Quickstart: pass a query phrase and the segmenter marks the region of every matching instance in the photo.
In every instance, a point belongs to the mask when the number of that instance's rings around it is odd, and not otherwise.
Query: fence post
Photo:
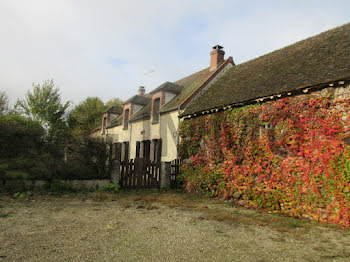
[[[113,163],[113,168],[111,172],[111,179],[112,183],[117,185],[120,184],[120,161],[116,160]]]
[[[171,168],[171,162],[161,162],[161,176],[160,183],[161,181],[160,187],[163,188],[169,188],[170,186]]]

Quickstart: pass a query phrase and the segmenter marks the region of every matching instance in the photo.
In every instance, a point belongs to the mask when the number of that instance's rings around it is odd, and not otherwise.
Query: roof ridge
[[[331,33],[332,31],[336,31],[343,28],[347,26],[350,26],[350,22],[349,22],[337,27],[329,29],[325,31],[321,32],[317,34],[306,38],[295,42],[288,45],[284,46],[272,51],[267,53],[251,59],[242,63],[238,64],[236,64],[236,66],[240,66],[255,60],[260,59],[273,54],[276,53],[277,53],[288,48],[291,48],[304,42],[310,41],[323,35]]]

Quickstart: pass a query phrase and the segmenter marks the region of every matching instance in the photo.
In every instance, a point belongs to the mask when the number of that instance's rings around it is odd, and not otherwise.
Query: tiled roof
[[[150,94],[160,90],[165,90],[162,88],[170,88],[167,90],[177,90],[182,91],[160,109],[160,113],[163,113],[176,110],[180,105],[184,102],[210,77],[218,70],[220,69],[220,65],[217,69],[211,71],[207,68],[179,80],[174,83],[168,82],[163,84],[145,96],[150,96]],[[147,105],[137,112],[131,117],[130,121],[135,121],[143,119],[149,118],[151,114],[151,100]]]
[[[134,96],[127,100],[124,104],[132,103],[140,105],[147,105],[151,100],[150,98],[146,96],[134,95]]]
[[[131,117],[130,121],[136,121],[141,119],[145,119],[150,117],[151,107],[151,102],[148,103],[148,104],[138,111],[134,113]]]
[[[183,88],[183,87],[177,84],[170,82],[166,82],[164,83],[155,89],[150,92],[150,94],[157,93],[155,92],[162,91],[167,91],[172,92],[177,94],[180,93]]]
[[[108,113],[106,112],[110,113],[114,113],[119,115],[122,114],[123,110],[124,109],[120,106],[113,106],[109,108],[105,111],[102,113]]]
[[[123,120],[123,114],[119,115],[119,116],[115,118],[107,124],[106,128],[110,128],[121,125]]]
[[[267,96],[300,89],[306,87],[313,86],[344,78],[350,77],[350,23],[344,25],[278,50],[247,62],[237,65],[230,69],[212,85],[186,109],[182,116],[189,115],[211,109],[248,101]]]
[[[183,88],[180,94],[179,94],[161,108],[160,113],[175,110],[190,96],[191,96],[193,92],[203,84],[215,71],[211,71],[207,68],[193,74],[179,80],[175,82],[177,84],[181,86],[183,86]]]

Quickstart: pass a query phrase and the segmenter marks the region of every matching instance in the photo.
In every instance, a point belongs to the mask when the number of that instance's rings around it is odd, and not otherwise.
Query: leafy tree
[[[106,107],[107,108],[109,108],[113,106],[120,106],[124,103],[123,102],[121,99],[117,98],[114,98],[110,99],[108,102],[107,100]]]
[[[5,91],[1,91],[0,89],[0,115],[4,115],[4,114],[8,113],[9,109],[9,99],[7,93]]]
[[[33,84],[33,91],[27,91],[25,100],[18,100],[16,107],[18,109],[27,116],[32,119],[40,122],[46,132],[45,141],[45,150],[54,156],[59,157],[63,157],[65,144],[68,138],[68,130],[65,117],[67,108],[69,107],[69,101],[62,105],[59,89],[56,88],[53,80],[47,80],[40,84]]]
[[[33,91],[27,91],[25,100],[17,100],[17,107],[23,110],[23,113],[31,118],[40,122],[45,128],[52,129],[60,127],[63,124],[66,111],[70,104],[70,102],[67,102],[63,105],[61,101],[61,97],[58,88],[55,88],[54,80],[47,80],[40,84],[33,84]]]
[[[86,133],[90,131],[101,124],[101,116],[102,112],[106,109],[106,107],[101,99],[97,97],[88,97],[74,108],[70,113],[69,118],[69,124],[70,130],[73,135],[81,135]]]

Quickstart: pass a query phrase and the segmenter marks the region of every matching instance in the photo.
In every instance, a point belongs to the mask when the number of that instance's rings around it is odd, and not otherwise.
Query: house
[[[326,88],[330,88],[340,87],[334,91],[339,95],[349,94],[350,66],[350,23],[344,25],[299,42],[249,61],[235,66],[229,69],[226,74],[217,81],[206,90],[182,112],[180,116],[185,119],[218,112],[232,108],[250,104],[254,104],[297,95],[315,92]]]
[[[102,121],[100,126],[90,131],[87,135],[94,137],[98,137],[105,134],[107,125],[109,123],[113,120],[121,115],[122,115],[123,109],[121,106],[113,106],[109,108],[102,113]]]
[[[215,45],[210,53],[210,66],[202,70],[174,82],[165,82],[147,94],[145,88],[141,86],[138,90],[138,94],[133,96],[124,103],[122,109],[116,109],[112,112],[104,112],[102,119],[102,126],[100,130],[95,130],[94,134],[100,134],[103,136],[112,138],[113,144],[113,154],[117,159],[124,160],[138,158],[142,158],[153,161],[171,161],[177,158],[177,146],[179,142],[179,116],[199,93],[202,92],[215,82],[221,75],[234,65],[232,57],[224,58],[225,53],[222,46]]]
[[[225,74],[193,100],[180,115],[182,119],[181,142],[179,149],[180,158],[184,160],[182,166],[184,186],[186,190],[237,201],[241,205],[267,210],[285,215],[350,226],[350,63],[350,23],[349,23],[244,63],[233,66]]]
[[[121,115],[122,115],[123,111],[123,108],[120,106],[112,106],[102,113],[102,124],[101,129],[103,134],[105,134],[107,125],[109,123]]]

